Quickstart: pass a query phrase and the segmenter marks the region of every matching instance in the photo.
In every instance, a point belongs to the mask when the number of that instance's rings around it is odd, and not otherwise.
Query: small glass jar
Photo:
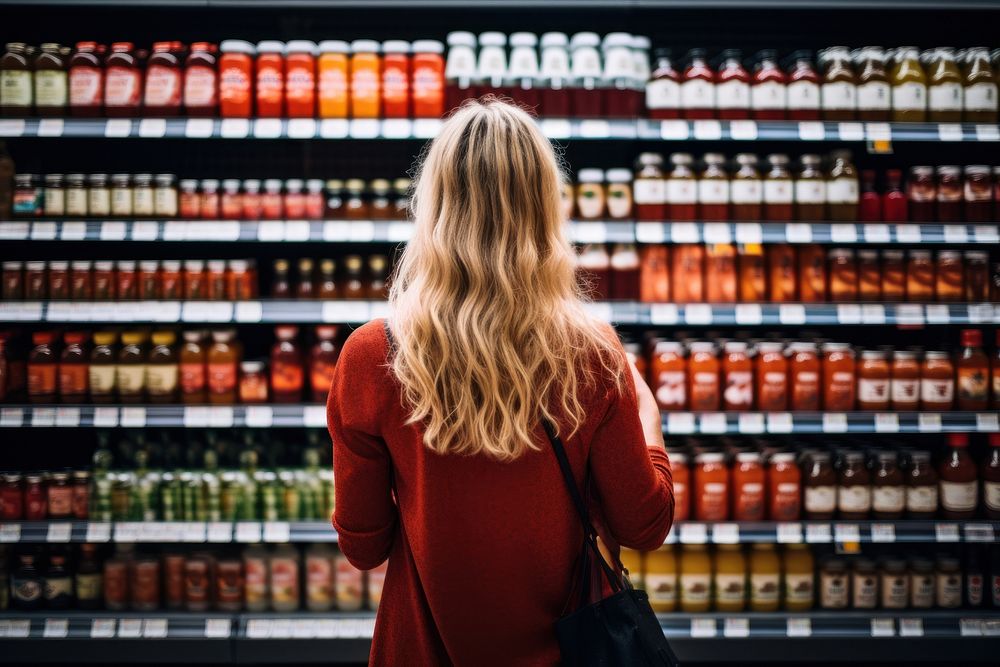
[[[935,295],[938,302],[961,302],[964,297],[964,270],[962,255],[959,251],[947,250],[937,252],[937,260],[935,270]]]
[[[179,216],[183,219],[192,220],[200,218],[201,202],[198,190],[198,181],[194,179],[184,179],[179,182]]]
[[[176,185],[176,177],[172,174],[157,174],[154,179],[154,216],[172,218],[177,216],[178,212],[178,195]]]
[[[916,302],[929,301],[933,298],[935,282],[935,268],[930,251],[922,250],[910,250],[907,268],[906,291],[907,300]]]
[[[133,193],[131,185],[131,178],[129,174],[114,174],[110,176],[111,210],[111,216],[121,218],[128,218],[133,216]]]
[[[46,174],[44,180],[45,184],[43,200],[43,209],[44,215],[52,217],[63,217],[67,215],[66,209],[65,190],[63,186],[64,179],[62,174]]]
[[[88,195],[88,191],[84,174],[75,173],[73,174],[67,174],[65,178],[65,215],[68,217],[87,217],[89,209]]]
[[[613,220],[627,220],[632,218],[633,205],[632,174],[629,169],[610,169],[605,172],[606,190],[606,207],[609,218]]]
[[[883,560],[880,568],[881,608],[898,610],[908,608],[910,597],[910,578],[906,561],[900,558],[889,557]]]
[[[111,201],[110,190],[108,187],[108,178],[107,174],[102,174],[91,174],[88,179],[88,197],[87,201],[88,215],[91,217],[106,217],[111,215]]]
[[[934,168],[930,166],[915,166],[910,169],[906,187],[906,193],[908,204],[909,219],[914,222],[932,222],[936,220],[937,185],[934,173]]]
[[[132,203],[133,213],[137,218],[148,217],[153,217],[156,213],[155,198],[152,175],[147,173],[135,174],[132,178],[132,187],[133,201]]]
[[[829,291],[831,300],[835,302],[852,302],[858,299],[858,269],[854,251],[848,248],[833,248],[828,251],[829,267],[828,273],[830,282]]]
[[[201,192],[199,209],[200,219],[207,220],[215,220],[219,218],[220,214],[220,208],[219,181],[216,179],[204,179],[200,181],[200,190]]]
[[[261,361],[245,361],[240,363],[239,402],[247,404],[266,403],[268,399],[268,381],[265,363]]]
[[[604,185],[604,171],[597,169],[583,169],[578,173],[576,195],[576,207],[579,218],[583,220],[599,220],[605,215],[606,201]]]
[[[936,194],[937,210],[937,217],[940,222],[950,223],[961,221],[963,213],[963,205],[964,191],[961,167],[952,165],[943,165],[936,168],[937,181],[937,190]]]

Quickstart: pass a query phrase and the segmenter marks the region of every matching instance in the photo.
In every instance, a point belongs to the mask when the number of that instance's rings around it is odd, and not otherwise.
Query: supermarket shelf
[[[993,124],[955,123],[889,123],[867,122],[671,120],[622,119],[539,119],[539,126],[550,139],[614,140],[724,141],[953,142],[1000,142],[1000,126]],[[425,140],[435,137],[441,125],[440,119],[403,120],[347,119],[247,119],[155,118],[141,119],[26,118],[0,120],[0,138],[50,138],[161,139],[165,138],[210,139],[361,139]]]
[[[375,624],[374,613],[211,614],[71,612],[9,612],[0,615],[0,649],[7,661],[59,662],[76,647],[84,650],[87,662],[118,663],[161,661],[211,663],[324,663],[365,662]],[[754,660],[789,662],[844,660],[882,660],[900,662],[936,660],[993,660],[1000,645],[1000,613],[958,610],[914,612],[834,612],[715,614],[659,614],[660,624],[682,662],[733,660],[733,650],[742,646],[753,647]],[[796,642],[795,651],[788,651],[788,641]],[[191,650],[200,650],[193,660]]]
[[[670,326],[839,325],[903,325],[907,326],[985,324],[1000,323],[1000,304],[879,304],[875,303],[833,304],[649,304],[630,302],[596,302],[587,305],[595,317],[620,325]],[[388,315],[388,304],[383,301],[361,301],[281,300],[272,299],[247,301],[126,301],[117,302],[17,301],[0,302],[0,322],[79,323],[83,322],[224,324],[229,323],[326,323],[357,324]]]
[[[580,243],[740,243],[933,244],[1000,244],[1000,226],[993,224],[951,224],[929,223],[914,224],[813,222],[781,223],[629,222],[610,221],[573,221],[570,226],[571,239]],[[405,220],[381,221],[359,220],[283,220],[261,221],[213,220],[123,220],[107,221],[35,220],[0,222],[0,240],[21,241],[73,241],[274,242],[399,243],[409,241],[413,233],[413,223]]]
[[[42,427],[125,428],[164,427],[191,428],[326,428],[325,406],[318,404],[276,405],[201,406],[183,405],[106,406],[83,405],[43,406],[8,405],[0,408],[0,428]],[[895,412],[887,413],[865,412],[828,413],[818,412],[777,412],[711,413],[669,412],[662,415],[664,433],[671,435],[700,434],[816,434],[992,432],[1000,431],[998,412]]]
[[[739,522],[724,523],[687,521],[675,524],[666,540],[667,544],[807,543],[812,544],[877,543],[993,543],[1000,534],[1000,521],[899,520],[895,521],[859,521]],[[29,521],[19,522],[0,522],[0,543],[16,544],[55,543],[206,543],[210,544],[245,543],[301,543],[336,542],[338,538],[330,523],[322,521],[158,522]]]
[[[696,9],[700,8],[763,9],[941,9],[940,0],[667,0],[137,0],[0,0],[0,6],[27,6],[32,5],[53,6],[103,7],[172,8],[195,9],[200,8],[283,9],[288,7],[303,8],[353,8],[464,9],[594,9],[599,8],[622,9],[646,8],[651,9]],[[948,5],[948,9],[979,10],[998,8],[994,0],[956,0]]]

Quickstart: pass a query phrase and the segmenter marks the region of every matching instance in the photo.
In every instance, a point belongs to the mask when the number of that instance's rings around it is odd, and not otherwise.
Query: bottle
[[[985,583],[987,579],[987,575],[980,545],[971,544],[966,546],[966,557],[963,569],[965,607],[972,609],[978,609],[983,607],[986,598]]]
[[[707,612],[710,608],[711,604],[712,576],[711,578],[712,566],[711,559],[704,544],[683,544],[680,560],[680,608],[683,613],[700,613]]]
[[[982,348],[982,330],[966,329],[961,331],[961,343],[962,347],[956,367],[957,373],[957,406],[959,410],[985,410],[989,403],[989,362]]]
[[[793,210],[794,190],[791,175],[788,169],[789,159],[786,154],[771,154],[766,157],[771,169],[764,175],[763,184],[763,202],[764,220],[772,222],[786,222],[793,220]]]
[[[569,39],[565,33],[557,32],[549,32],[542,35],[540,41],[541,55],[540,70],[540,114],[547,117],[567,117],[571,115],[569,87],[571,81],[570,58],[568,49]],[[452,48],[448,53],[451,59]]]
[[[756,221],[761,219],[763,199],[763,183],[757,168],[757,156],[749,153],[740,153],[735,156],[738,169],[732,176],[730,187],[731,209],[732,219],[736,221]]]
[[[892,120],[898,122],[924,122],[927,118],[927,78],[919,60],[917,47],[899,47],[894,52],[890,78],[892,86]]]
[[[754,392],[753,381],[753,363],[749,357],[747,343],[742,341],[727,341],[724,346],[722,363],[723,383],[723,406],[726,411],[744,411],[752,409]]]
[[[150,402],[155,403],[173,403],[177,401],[179,369],[179,361],[174,345],[176,341],[176,334],[171,331],[157,331],[152,334],[152,346],[146,368],[146,377],[145,382]]]
[[[602,87],[604,83],[599,51],[600,37],[595,33],[587,32],[573,34],[570,40],[569,47],[571,59],[571,73],[572,77],[570,93],[572,112],[575,117],[602,117],[605,113]],[[483,59],[483,53],[481,49],[480,64]],[[482,44],[482,35],[479,40]]]
[[[613,32],[605,35],[602,44],[603,67],[602,78],[605,115],[611,118],[635,118],[639,112],[638,99],[633,90],[635,84],[634,79],[636,73],[632,50],[633,35],[622,32]],[[515,100],[519,100],[519,91],[515,91]],[[640,83],[645,84],[646,78]],[[514,55],[512,50],[512,61]]]
[[[633,195],[637,220],[644,221],[661,221],[666,219],[666,182],[664,178],[662,156],[656,153],[642,153],[637,157],[636,168],[633,180]]]
[[[680,86],[682,117],[688,119],[707,119],[715,117],[716,102],[715,97],[715,73],[709,66],[706,59],[706,51],[702,49],[691,49],[685,57],[687,64],[680,78],[681,82]]]
[[[883,219],[882,204],[882,200],[875,188],[875,180],[876,176],[874,170],[863,170],[861,173],[861,192],[858,213],[858,220],[861,222],[878,222]]]
[[[945,455],[939,463],[938,468],[941,511],[941,517],[948,519],[970,519],[974,517],[978,502],[978,477],[976,467],[968,452],[968,434],[953,434],[948,435],[948,445]]]
[[[698,214],[697,219],[707,221],[729,221],[730,181],[725,168],[725,156],[718,153],[706,153],[703,158],[706,167],[700,175],[697,186]]]
[[[754,612],[772,612],[777,611],[780,603],[780,585],[781,571],[779,559],[773,544],[756,543],[751,547],[750,562],[750,610]]]
[[[27,371],[27,383],[29,402],[51,404],[56,402],[58,387],[58,355],[54,346],[55,338],[53,332],[33,332],[32,337],[32,343],[33,347],[28,356]]]
[[[30,116],[33,108],[33,99],[34,89],[32,65],[26,44],[18,42],[12,42],[5,45],[6,51],[0,59],[0,115],[4,116],[21,117]]]
[[[732,489],[730,494],[732,503],[731,514],[735,521],[762,521],[765,516],[765,471],[761,463],[761,456],[756,452],[739,452],[733,465],[731,477]]]
[[[831,154],[833,160],[827,180],[827,194],[828,208],[831,220],[841,222],[850,222],[858,220],[859,189],[857,173],[851,159],[851,153],[847,151],[836,151]]]
[[[713,587],[715,592],[714,601],[714,607],[716,611],[726,613],[743,611],[745,607],[747,594],[747,563],[741,550],[741,546],[737,544],[721,544],[716,547],[714,562]]]
[[[983,47],[974,47],[967,50],[964,60],[963,75],[964,97],[964,112],[963,117],[966,122],[989,123],[996,123],[998,119],[998,83],[995,69],[991,64],[987,48]]]
[[[742,52],[737,49],[728,49],[723,51],[720,57],[721,62],[716,76],[715,95],[718,117],[722,119],[745,119],[749,117],[750,97],[750,77],[742,64]]]
[[[298,333],[298,327],[289,325],[275,327],[275,342],[271,349],[270,359],[271,399],[277,403],[294,403],[301,402],[304,384],[304,374],[303,361],[296,340]]]
[[[649,118],[660,120],[681,118],[681,96],[680,75],[673,66],[671,49],[659,48],[654,51],[655,65],[650,78],[646,84],[645,97],[646,112]]]
[[[63,55],[61,46],[56,43],[43,43],[39,54],[33,63],[34,73],[34,95],[35,111],[38,116],[60,117],[66,115],[69,97],[67,62]]]
[[[474,33],[463,31],[455,31],[447,34],[446,41],[448,49],[444,72],[445,82],[445,110],[449,111],[457,107],[465,100],[477,96],[474,82],[476,71],[476,57],[475,50],[478,45]],[[545,36],[543,36],[542,44],[543,50],[543,63],[546,45]]]
[[[63,336],[64,344],[59,363],[58,387],[61,403],[81,403],[85,401],[88,394],[88,366],[87,361],[88,355],[85,347],[87,340],[87,334],[82,332],[66,332]]]
[[[238,344],[235,340],[235,332],[231,330],[212,331],[211,337],[213,341],[206,354],[207,372],[208,402],[212,404],[231,404],[235,402],[237,386],[237,369],[241,354]]]
[[[100,115],[103,106],[104,94],[104,72],[101,57],[104,47],[94,42],[78,42],[74,53],[69,61],[69,71],[68,75],[70,115],[79,117],[84,116],[92,117]]]
[[[650,605],[656,613],[661,613],[674,611],[677,605],[678,585],[678,569],[676,553],[673,546],[665,546],[645,554],[645,589],[649,598]]]
[[[752,117],[757,120],[782,120],[786,119],[787,97],[787,79],[777,62],[777,52],[772,49],[765,49],[756,54],[752,76],[750,93]]]
[[[729,516],[729,506],[728,495],[730,483],[729,478],[729,470],[725,463],[723,453],[705,451],[696,455],[694,470],[694,516],[697,521],[726,521]]]
[[[946,47],[941,47],[929,52],[927,74],[928,78],[927,85],[929,116],[929,120],[933,122],[959,122],[962,118],[963,96],[962,76],[956,63],[954,50]]]
[[[215,45],[207,42],[196,42],[191,45],[191,49],[184,63],[182,102],[186,116],[195,117],[208,117],[215,116],[218,109],[218,83],[216,49]]]
[[[819,51],[818,60],[823,73],[821,90],[823,119],[835,121],[853,120],[857,113],[857,88],[848,47],[836,46]]]
[[[789,120],[806,121],[820,120],[821,95],[820,79],[813,65],[813,55],[811,51],[801,50],[792,53],[785,68],[788,72],[787,96],[788,116]]]
[[[668,219],[672,221],[691,221],[697,218],[697,203],[698,187],[696,177],[692,168],[693,158],[689,153],[675,153],[670,155],[670,161],[673,167],[667,179],[667,193]]]
[[[787,544],[784,549],[782,557],[782,589],[784,593],[784,609],[791,612],[804,612],[812,609],[815,601],[814,560],[808,546],[804,544]]]
[[[253,114],[254,104],[254,59],[257,53],[255,46],[249,42],[241,40],[225,40],[220,43],[220,56],[218,64],[218,94],[220,115],[224,118],[249,118]]]
[[[153,46],[153,51],[147,63],[143,101],[146,114],[153,116],[175,116],[179,114],[182,101],[183,88],[180,53],[175,51],[173,42],[156,42]]]
[[[908,203],[907,196],[901,187],[902,176],[900,169],[890,169],[886,171],[885,190],[881,199],[881,206],[882,220],[889,222],[906,222],[908,218]]]
[[[100,608],[102,603],[102,583],[101,570],[96,559],[96,552],[97,546],[93,544],[81,544],[80,549],[80,555],[77,563],[73,586],[73,591],[77,607],[84,610],[95,610]]]
[[[885,67],[885,51],[880,47],[864,47],[854,53],[854,60],[858,76],[857,93],[858,119],[865,121],[886,121],[890,119],[891,91]]]
[[[286,43],[285,110],[288,118],[314,118],[316,114],[316,58],[318,54],[318,48],[314,42],[307,40],[293,40]]]
[[[827,219],[826,208],[827,201],[826,184],[826,178],[820,168],[821,160],[819,155],[811,154],[805,154],[800,157],[801,170],[797,176],[794,185],[795,219],[802,221],[822,221]]]
[[[255,51],[257,56],[255,66],[256,76],[256,83],[254,87],[256,98],[256,116],[262,118],[279,118],[285,115],[284,93],[285,89],[285,44],[279,41],[268,40],[257,43]]]
[[[1000,329],[997,330],[996,335],[995,345],[991,361],[991,378],[992,404],[994,408],[1000,409]]]
[[[18,567],[10,574],[10,603],[12,608],[19,611],[30,611],[42,608],[44,590],[42,578],[36,564],[36,555],[32,553],[23,553],[18,556]]]
[[[111,51],[105,60],[104,105],[106,114],[110,117],[133,117],[138,115],[143,89],[143,79],[138,58],[131,42],[118,42],[112,44]]]
[[[178,356],[179,365],[181,402],[187,404],[200,404],[206,402],[206,353],[204,345],[205,332],[194,330],[183,332],[183,343]]]
[[[478,43],[480,48],[476,68],[476,77],[477,91],[480,96],[491,93],[504,94],[503,79],[507,69],[507,58],[506,54],[507,38],[503,32],[490,31],[479,34]],[[594,33],[582,33],[586,37],[580,38],[593,52],[593,59],[597,73],[592,76],[599,76],[600,64],[596,49],[599,43],[599,37]],[[570,49],[575,51],[578,38],[575,34]],[[576,75],[577,57],[574,53],[574,78]],[[589,52],[586,57],[591,60]]]

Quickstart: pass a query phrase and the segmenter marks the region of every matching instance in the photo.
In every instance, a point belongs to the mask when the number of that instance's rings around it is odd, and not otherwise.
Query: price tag
[[[64,638],[68,636],[68,619],[62,618],[46,618],[44,623],[43,632],[43,638]]]
[[[323,240],[327,242],[344,242],[350,239],[351,223],[342,221],[330,221],[324,223],[323,230]]]
[[[582,138],[604,139],[610,137],[610,126],[607,120],[582,120],[579,126],[579,133]]]
[[[235,541],[242,543],[255,543],[261,541],[261,527],[260,523],[254,522],[238,522],[236,526]]]
[[[248,619],[246,634],[248,639],[264,639],[271,636],[272,622],[270,619]]]
[[[0,240],[24,240],[28,238],[30,230],[30,223],[22,222],[2,222],[0,225]]]
[[[841,141],[863,141],[865,138],[865,133],[863,123],[849,122],[838,123],[838,133]]]
[[[706,525],[702,523],[682,523],[680,527],[679,541],[683,544],[703,544],[707,543],[707,532]]]
[[[31,240],[42,241],[55,240],[57,236],[57,226],[55,222],[36,222],[31,225],[30,236]]]
[[[894,413],[876,413],[874,416],[874,425],[876,433],[899,433],[899,423],[898,414]]]
[[[316,121],[312,119],[296,118],[287,120],[287,134],[289,138],[296,139],[310,139],[316,137]]]
[[[923,243],[922,234],[920,226],[916,225],[903,224],[895,226],[897,242],[904,243]]]
[[[159,235],[159,223],[151,221],[135,221],[131,227],[131,240],[136,241],[155,241]],[[164,240],[169,240],[166,235],[166,226],[170,224],[169,222],[165,224],[164,235]],[[184,223],[180,223],[182,228],[184,228]]]
[[[805,307],[801,304],[781,304],[779,307],[779,323],[786,325],[801,325],[806,323],[806,312]]]
[[[288,639],[292,637],[292,619],[272,619],[271,638],[280,639]]]
[[[713,318],[712,306],[708,304],[687,304],[684,313],[686,323],[690,325],[708,325],[712,324]]]
[[[388,303],[384,301],[375,301],[370,303],[370,314],[369,319],[387,318],[391,315]]]
[[[943,225],[945,243],[952,244],[963,244],[968,242],[968,233],[965,225]]]
[[[114,638],[116,629],[116,619],[96,618],[92,620],[90,635],[91,638]]]
[[[324,119],[320,121],[320,136],[325,139],[339,139],[348,137],[349,124],[346,119]]]
[[[226,118],[221,121],[220,130],[220,137],[230,139],[244,139],[249,135],[250,129],[250,123],[249,119],[231,118]]]
[[[370,242],[374,241],[375,235],[375,230],[374,223],[370,221],[360,220],[350,222],[349,239],[352,242]]]
[[[60,427],[78,427],[80,424],[80,408],[76,407],[61,407],[56,410],[55,426]]]
[[[387,227],[386,236],[386,240],[392,242],[405,242],[411,240],[413,233],[413,224],[409,222],[390,222]]]
[[[830,227],[830,233],[831,241],[835,243],[856,243],[858,239],[856,224],[832,224]]]
[[[270,428],[273,423],[273,409],[269,406],[247,406],[245,409],[245,426],[253,428]]]
[[[721,122],[714,120],[695,120],[693,123],[693,132],[695,140],[700,140],[717,141],[722,139],[722,131]]]
[[[942,424],[941,415],[937,413],[926,413],[922,412],[918,414],[918,432],[942,432]]]
[[[679,320],[678,307],[674,304],[652,304],[650,307],[650,323],[654,325],[676,325]]]
[[[310,225],[308,221],[300,220],[292,220],[285,223],[284,241],[289,242],[302,242],[309,241],[310,237]]]
[[[211,119],[188,119],[185,124],[184,136],[188,138],[208,138],[214,135],[214,121]]]
[[[980,636],[983,634],[982,627],[982,619],[970,619],[964,618],[960,620],[960,636],[964,637],[969,636]]]
[[[39,121],[37,136],[42,137],[61,137],[64,131],[64,119],[43,119]]]
[[[207,526],[207,541],[213,543],[228,543],[233,541],[233,524],[226,522],[210,522]]]
[[[94,407],[93,426],[99,428],[114,428],[118,426],[119,420],[119,410],[115,407]]]
[[[291,628],[292,638],[297,639],[306,639],[315,638],[318,632],[316,622],[309,619],[293,619],[291,623]]]
[[[130,639],[135,638],[140,638],[142,634],[142,619],[132,618],[124,618],[120,620],[118,631],[118,637]]]
[[[888,225],[880,224],[866,224],[864,227],[864,237],[867,243],[890,243],[890,233]]]
[[[790,522],[779,522],[776,526],[776,541],[783,544],[790,543],[796,544],[803,542],[802,527],[800,523]]]
[[[811,622],[811,618],[788,618],[786,621],[786,637],[809,637],[812,635]]]
[[[765,424],[764,415],[759,413],[741,413],[738,417],[738,431],[742,434],[760,434],[765,432]]]
[[[885,324],[886,319],[885,314],[885,307],[881,304],[862,304],[862,324]]]
[[[728,429],[727,424],[727,419],[725,413],[710,413],[701,415],[699,419],[700,423],[699,432],[703,434],[722,434],[726,433]]]
[[[147,118],[139,121],[139,136],[143,138],[163,138],[166,134],[167,124],[165,119]]]
[[[716,544],[736,544],[740,543],[740,535],[738,523],[720,523],[713,525],[712,536],[712,542]]]
[[[820,523],[822,524],[806,524],[806,532],[805,539],[806,543],[828,543],[832,542],[831,528],[830,524]]]
[[[48,525],[46,541],[50,543],[65,543],[70,541],[71,537],[72,524],[68,522],[53,522]]]
[[[993,142],[1000,141],[1000,128],[996,125],[991,125],[977,124],[975,129],[977,141],[986,142]]]
[[[896,321],[899,325],[922,326],[924,323],[924,315],[922,306],[912,304],[901,304],[896,307]]]
[[[691,638],[710,638],[717,636],[717,628],[716,619],[710,618],[692,618],[690,628]]]
[[[890,618],[871,618],[871,637],[888,637],[895,636],[895,628],[894,619]]]
[[[964,526],[965,538],[965,542],[981,542],[992,543],[994,540],[994,531],[992,525],[988,524],[974,523],[969,523]]]
[[[723,635],[726,637],[748,637],[750,632],[749,623],[749,619],[745,618],[726,618],[724,621]]]
[[[825,433],[844,433],[848,431],[848,422],[846,413],[824,413],[822,420],[822,431]]]
[[[238,302],[235,304],[234,319],[237,322],[241,322],[258,323],[262,321],[263,310],[261,301],[250,301],[248,302]]]
[[[183,525],[182,532],[182,541],[189,543],[201,543],[206,541],[206,524],[202,522],[188,522]]]
[[[0,543],[16,543],[20,541],[21,533],[21,528],[20,524],[5,523],[0,525]]]
[[[667,418],[667,431],[671,434],[691,434],[695,432],[695,422],[693,413],[680,412],[678,413],[668,413]]]
[[[204,222],[200,221],[194,221],[190,222],[182,221],[165,221],[163,225],[162,237],[164,241],[185,241],[191,238],[198,238],[201,229],[206,226]],[[135,238],[135,228],[133,228],[133,240],[139,240]],[[154,225],[157,223],[148,223]],[[155,240],[155,235],[154,238],[149,240]]]
[[[3,622],[0,626],[0,637],[19,638],[28,638],[30,634],[30,620],[15,619]]]
[[[747,140],[752,141],[758,139],[758,127],[756,122],[744,120],[734,120],[729,123],[731,140]]]
[[[763,233],[762,226],[757,223],[737,223],[735,226],[735,237],[737,243],[746,244],[758,244],[763,242]]]
[[[757,304],[737,304],[735,307],[735,320],[737,324],[746,325],[756,325],[761,324],[763,319],[761,306]]]
[[[23,408],[14,408],[6,407],[4,408],[0,408],[0,427],[20,428],[23,424]]]
[[[785,226],[786,242],[799,244],[812,242],[812,228],[810,224],[804,223],[790,223]]]
[[[689,138],[690,129],[688,121],[678,120],[666,120],[660,122],[660,137],[665,140],[672,141],[683,141]]]
[[[792,433],[794,429],[793,424],[793,419],[791,413],[767,413],[767,432],[773,434]]]
[[[871,525],[871,541],[874,543],[892,543],[896,541],[895,529],[893,524],[879,523],[875,523]]]
[[[111,119],[106,121],[104,136],[107,138],[123,138],[128,137],[131,133],[132,121],[125,119]]]
[[[183,414],[183,424],[185,428],[203,428],[208,426],[209,416],[209,408],[206,406],[185,406]]]
[[[306,406],[303,411],[303,422],[305,427],[314,427],[318,428],[326,426],[326,411],[324,406],[320,405],[321,406]]]
[[[209,409],[209,426],[215,428],[232,428],[234,423],[234,409],[230,406],[216,406]]]
[[[976,430],[980,432],[995,432],[1000,430],[1000,415],[995,412],[991,413],[980,413],[976,414]]]
[[[978,225],[973,227],[973,238],[976,243],[987,244],[993,244],[1000,243],[1000,228],[993,226],[988,226]]]
[[[581,243],[605,243],[607,235],[605,223],[593,222],[576,222],[573,227],[573,235],[576,242]]]
[[[680,222],[670,223],[670,240],[674,243],[699,243],[701,240],[698,227],[695,223]]]
[[[434,138],[439,132],[442,125],[442,121],[438,119],[415,119],[413,127],[413,133],[415,138],[424,139]]]
[[[961,124],[957,123],[940,123],[938,126],[938,132],[939,140],[945,142],[960,142],[965,138]]]
[[[925,306],[926,316],[927,324],[949,324],[951,320],[949,307],[947,305],[939,304],[929,305]]]
[[[888,123],[874,122],[865,123],[866,137],[868,141],[892,141],[891,128]]]
[[[205,638],[229,638],[231,634],[231,619],[227,618],[219,619],[206,619],[204,633]]]
[[[825,128],[823,122],[813,121],[798,122],[798,129],[799,139],[805,141],[821,141],[825,140]]]
[[[114,541],[120,543],[131,543],[140,541],[144,536],[142,531],[145,524],[134,522],[116,522],[114,525]]]
[[[370,139],[378,137],[380,128],[377,120],[373,119],[351,119],[349,127],[349,134],[351,138],[360,139]]]
[[[274,543],[287,543],[290,539],[290,527],[288,522],[265,522],[263,528],[263,541]]]
[[[260,221],[257,227],[257,240],[263,242],[271,242],[284,241],[285,235],[285,226],[283,222],[279,221]]]
[[[993,310],[992,305],[988,303],[982,304],[968,304],[968,319],[970,323],[992,323],[993,319]]]
[[[905,617],[899,618],[899,633],[901,637],[921,637],[924,635],[923,624],[923,619],[919,618]]]
[[[112,524],[108,522],[92,522],[87,524],[85,541],[89,543],[105,543],[110,541]]]
[[[614,316],[614,312],[610,303],[600,302],[592,303],[585,304],[586,311],[594,318],[602,321],[611,322]]]
[[[938,543],[947,543],[958,542],[960,541],[959,532],[959,527],[957,523],[937,523],[935,526],[935,538]]]
[[[547,138],[554,139],[568,139],[571,135],[571,125],[568,120],[560,119],[544,119],[540,121],[541,129]]]
[[[127,237],[127,227],[126,223],[118,221],[106,221],[101,223],[99,237],[101,241],[124,241]]]
[[[142,637],[149,638],[159,639],[168,637],[168,624],[167,619],[155,619],[151,618],[142,620]]]
[[[993,637],[1000,636],[1000,618],[988,618],[982,620],[982,631],[983,635]]]
[[[182,303],[181,313],[180,317],[183,321],[199,323],[206,322],[229,322],[233,320],[233,304],[229,302],[191,301]]]
[[[839,543],[860,543],[860,530],[858,524],[838,524],[840,523],[834,525],[835,541]]]
[[[730,244],[732,241],[732,236],[730,231],[730,227],[728,223],[704,223],[704,237],[705,243],[712,244]]]
[[[121,407],[121,413],[120,426],[124,428],[144,428],[146,425],[146,407]]]

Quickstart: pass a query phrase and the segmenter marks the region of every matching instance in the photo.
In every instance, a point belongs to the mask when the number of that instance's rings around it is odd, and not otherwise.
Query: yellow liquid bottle
[[[815,591],[814,560],[812,554],[807,545],[801,544],[791,544],[786,547],[783,556],[783,574],[784,608],[789,611],[804,611],[812,609],[814,605]]]
[[[780,565],[778,556],[773,545],[757,543],[753,545],[750,557],[751,602],[750,607],[753,612],[776,612],[779,606],[780,576]]]
[[[712,566],[710,556],[705,545],[693,544],[683,545],[680,561],[680,603],[681,611],[688,613],[697,613],[709,611],[711,602],[711,574]]]
[[[715,609],[720,612],[739,612],[744,610],[746,599],[746,583],[747,573],[746,560],[740,546],[725,544],[718,546],[715,556],[714,581],[714,591]]]
[[[645,569],[644,574],[646,589],[652,609],[656,612],[670,612],[676,610],[678,593],[677,576],[678,578],[676,553],[673,546],[664,546],[657,550],[645,554]]]
[[[641,552],[626,548],[622,548],[620,552],[620,560],[622,565],[628,572],[629,580],[634,588],[646,588],[643,579],[642,556]]]

